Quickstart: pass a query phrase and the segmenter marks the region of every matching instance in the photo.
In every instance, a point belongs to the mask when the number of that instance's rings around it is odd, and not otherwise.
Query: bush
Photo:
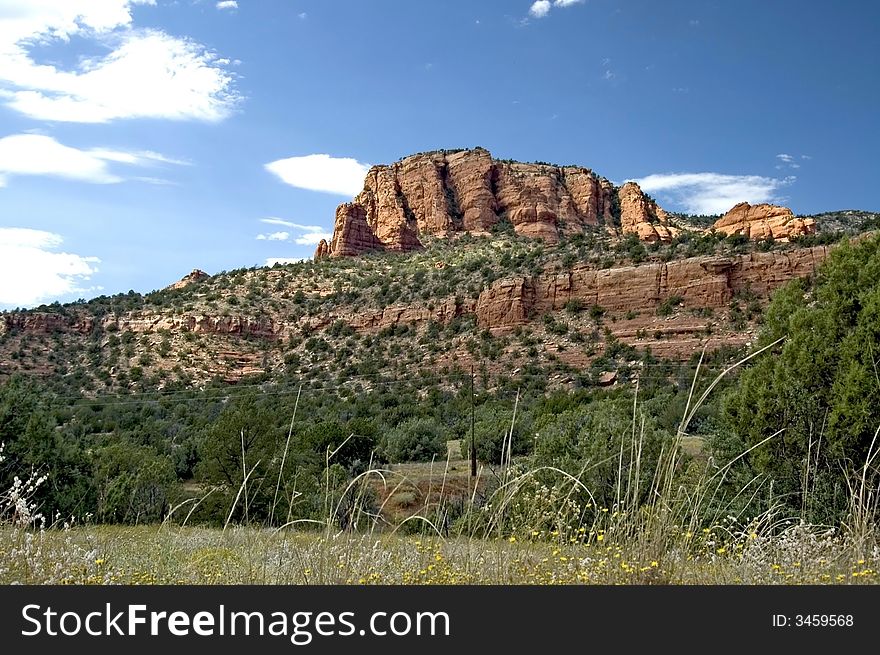
[[[669,297],[660,304],[657,309],[657,315],[663,317],[669,316],[674,312],[675,308],[682,304],[684,300],[682,296],[675,295]]]
[[[391,462],[428,461],[434,458],[445,458],[447,450],[446,436],[440,426],[431,419],[419,418],[412,418],[401,423],[387,432],[381,441],[381,448],[386,458]]]
[[[615,501],[618,481],[618,463],[623,486],[636,483],[636,473],[644,477],[639,483],[639,500],[645,500],[651,486],[647,476],[653,474],[662,441],[671,439],[670,435],[658,427],[652,416],[637,416],[636,439],[642,440],[637,472],[632,442],[633,430],[633,409],[631,399],[593,401],[556,414],[546,414],[534,424],[536,438],[532,466],[553,466],[579,478],[590,491],[599,507],[612,507]]]
[[[521,411],[517,415],[515,424],[513,420],[513,406],[506,407],[495,403],[487,403],[475,409],[474,422],[474,433],[476,444],[477,456],[480,461],[495,464],[501,464],[502,456],[507,454],[505,450],[505,441],[513,424],[513,435],[511,440],[512,456],[526,454],[530,448],[531,421],[529,416]]]
[[[755,471],[769,475],[774,482],[774,497],[796,510],[807,509],[807,519],[816,522],[834,522],[844,518],[849,497],[848,484],[856,470],[863,468],[880,422],[880,385],[876,374],[880,350],[880,238],[874,237],[853,245],[846,243],[833,251],[828,261],[820,269],[813,289],[800,280],[777,292],[768,308],[758,345],[763,347],[784,336],[785,340],[775,354],[763,354],[751,369],[744,372],[737,387],[726,397],[726,419],[735,436],[749,448],[771,438],[750,454],[748,463]],[[811,463],[806,489],[804,483],[807,456]]]

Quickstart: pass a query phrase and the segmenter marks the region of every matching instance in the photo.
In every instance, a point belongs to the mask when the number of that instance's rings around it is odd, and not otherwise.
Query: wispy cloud
[[[142,167],[162,163],[182,164],[186,163],[151,151],[128,151],[99,148],[84,150],[62,144],[50,136],[39,134],[24,133],[0,138],[0,186],[5,186],[9,177],[19,175],[58,177],[98,184],[109,184],[122,182],[125,178],[111,171],[108,162]]]
[[[298,188],[341,195],[350,197],[358,194],[363,188],[364,179],[370,166],[351,158],[335,158],[326,154],[315,154],[277,160],[266,164],[265,168],[285,183]]]
[[[101,261],[97,258],[58,251],[63,241],[62,235],[28,228],[1,227],[0,232],[0,305],[10,308],[17,306],[27,307],[73,294],[93,290],[81,288],[82,283],[89,280],[98,270],[96,265]]]
[[[333,234],[329,232],[322,231],[320,232],[312,232],[306,233],[294,239],[294,242],[299,245],[309,245],[314,246],[318,244],[322,239],[331,242]]]
[[[310,232],[320,231],[324,229],[319,226],[306,225],[293,222],[276,217],[270,217],[261,219],[260,222],[272,225],[278,225]]]
[[[793,183],[797,179],[792,176],[781,179],[754,175],[732,175],[708,173],[678,173],[656,174],[635,180],[645,192],[653,194],[662,194],[661,200],[690,214],[717,214],[726,212],[737,203],[745,201],[752,203],[781,202],[778,192],[783,188]]]
[[[586,0],[555,0],[551,2],[551,0],[537,0],[531,4],[528,14],[535,18],[545,18],[550,12],[552,7],[566,8],[577,4],[581,4]]]
[[[261,233],[256,236],[256,240],[275,241],[290,241],[298,245],[307,245],[312,246],[316,245],[323,239],[330,241],[333,235],[321,226],[301,224],[275,217],[260,219],[262,223],[286,227],[301,233],[292,237],[290,231],[281,231],[265,234]]]
[[[13,110],[35,119],[65,122],[99,123],[128,118],[155,118],[181,120],[219,121],[231,113],[239,100],[232,74],[225,69],[217,55],[204,46],[190,39],[174,37],[160,30],[135,28],[130,8],[134,5],[155,5],[155,0],[45,0],[24,3],[1,0],[0,8],[0,100]],[[30,53],[34,47],[49,45],[70,47],[73,36],[110,51],[107,55],[82,57],[74,68],[60,68],[53,64],[37,64]]]
[[[257,240],[280,241],[287,241],[290,237],[290,233],[285,231],[276,232],[267,234],[258,234],[256,237]]]
[[[129,179],[140,182],[157,186],[179,186],[179,183],[168,179],[148,176],[136,176]]]
[[[793,155],[782,153],[775,155],[778,162],[775,167],[776,169],[781,170],[786,168],[793,169],[799,169],[802,165],[796,161],[797,158]],[[803,160],[807,160],[811,157],[802,154],[799,159]]]
[[[235,0],[221,0],[215,5],[218,10],[234,10],[238,8],[238,2]]]

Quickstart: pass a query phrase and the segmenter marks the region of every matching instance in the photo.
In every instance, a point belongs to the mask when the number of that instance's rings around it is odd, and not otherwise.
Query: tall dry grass
[[[290,511],[283,522],[275,515],[282,478],[278,478],[269,524],[248,525],[249,481],[255,467],[242,467],[243,480],[231,504],[222,530],[187,526],[194,511],[214,490],[173,507],[159,527],[47,526],[38,520],[28,499],[40,483],[39,476],[0,496],[0,582],[342,584],[521,584],[615,583],[670,584],[866,583],[876,581],[880,560],[877,536],[879,427],[865,460],[848,475],[851,512],[840,528],[810,525],[776,503],[755,517],[731,510],[737,497],[754,497],[768,481],[758,477],[744,483],[731,500],[719,495],[733,464],[782,434],[782,429],[722,466],[688,467],[682,444],[695,413],[727,374],[779,343],[775,342],[734,363],[698,392],[702,362],[701,356],[677,433],[661,449],[653,469],[643,463],[647,437],[636,385],[631,422],[617,452],[604,462],[586,462],[577,474],[546,466],[525,470],[512,454],[519,399],[514,402],[512,422],[504,436],[501,469],[493,472],[481,467],[468,486],[466,503],[452,502],[446,491],[450,481],[450,461],[430,464],[429,487],[418,510],[393,524],[387,519],[386,503],[413,481],[397,470],[372,466],[349,481],[340,494],[331,489],[330,467],[347,440],[325,453],[324,515],[318,519],[291,519]],[[595,493],[582,480],[591,467],[615,463],[614,500],[610,507],[597,507]],[[819,434],[804,464],[803,487],[809,491],[821,443]],[[281,460],[286,460],[294,433],[290,428]],[[378,506],[370,501],[379,487],[385,499]],[[238,526],[231,520],[237,509],[246,522]]]

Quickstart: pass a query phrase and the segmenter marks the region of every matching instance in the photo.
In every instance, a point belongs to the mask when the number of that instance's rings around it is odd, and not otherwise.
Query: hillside
[[[686,360],[708,343],[710,349],[747,344],[770,292],[788,280],[809,275],[827,253],[827,246],[788,244],[756,245],[737,238],[684,233],[668,244],[643,245],[634,239],[620,240],[598,233],[585,233],[552,245],[507,234],[433,241],[421,252],[324,259],[283,266],[225,272],[147,294],[124,294],[0,316],[0,376],[20,372],[64,380],[67,386],[87,393],[200,385],[215,379],[233,383],[248,377],[349,380],[352,376],[445,373],[475,366],[489,376],[530,371],[561,383],[588,382],[649,350],[656,357]]]
[[[666,212],[631,181],[619,187],[585,168],[501,161],[479,149],[422,153],[369,170],[361,194],[338,209],[332,244],[321,243],[314,261],[209,274],[196,270],[164,289],[144,294],[133,292],[0,314],[0,380],[17,372],[38,376],[85,395],[197,387],[212,382],[295,380],[351,385],[385,377],[442,378],[478,370],[487,388],[499,379],[535,378],[552,387],[608,383],[646,358],[685,362],[704,349],[737,349],[750,343],[770,293],[790,280],[810,276],[839,238],[877,227],[877,214],[849,211],[799,218],[784,206],[739,204],[721,217],[692,217]]]

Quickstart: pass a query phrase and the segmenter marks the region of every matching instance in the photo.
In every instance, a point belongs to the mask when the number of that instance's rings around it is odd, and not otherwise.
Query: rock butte
[[[816,233],[816,223],[813,219],[796,217],[791,210],[785,207],[769,204],[750,205],[747,201],[736,205],[714,224],[713,229],[729,235],[734,234],[741,234],[752,240],[759,240],[771,238],[781,241],[787,241],[794,237]]]
[[[574,234],[588,227],[601,227],[616,236],[634,234],[644,242],[670,241],[680,232],[663,209],[631,180],[618,187],[588,168],[495,160],[486,149],[430,152],[407,157],[391,165],[374,166],[367,174],[362,191],[350,202],[337,207],[332,241],[320,240],[314,258],[352,256],[373,251],[401,252],[422,249],[424,237],[451,237],[458,233],[487,234],[500,225],[509,225],[517,234],[556,243],[564,235]],[[740,233],[754,240],[770,238],[781,240],[815,232],[815,221],[795,217],[790,209],[772,205],[739,203],[711,228],[729,234]]]
[[[635,233],[645,241],[671,240],[676,230],[668,225],[668,215],[632,181],[617,188],[608,180],[583,167],[523,163],[495,160],[487,150],[477,148],[463,151],[441,151],[410,156],[392,165],[374,166],[366,175],[363,192],[337,209],[332,241],[319,243],[315,256],[351,256],[370,251],[409,251],[423,248],[422,237],[449,237],[459,233],[486,234],[500,224],[509,224],[517,234],[557,243],[561,236],[580,232],[586,227],[602,226],[617,234]]]

